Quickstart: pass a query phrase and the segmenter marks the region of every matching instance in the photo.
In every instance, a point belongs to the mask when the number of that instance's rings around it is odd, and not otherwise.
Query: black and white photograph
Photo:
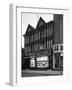
[[[11,4],[10,7],[10,35],[9,33],[10,39],[9,37],[10,43],[9,42],[10,50],[10,65],[9,63],[10,71],[9,76],[11,85],[41,85],[39,84],[44,85],[59,83],[65,83],[70,81],[70,66],[71,62],[70,55],[71,54],[69,48],[71,48],[69,43],[70,39],[68,37],[69,33],[69,14],[70,14],[68,9],[60,7],[61,8],[52,7],[54,8],[48,6],[46,7],[38,7],[26,6],[18,4]]]
[[[46,13],[42,13],[26,12],[27,13],[23,12],[22,12],[21,15],[21,77],[25,77],[42,76],[58,76],[63,75],[63,14],[58,14]]]

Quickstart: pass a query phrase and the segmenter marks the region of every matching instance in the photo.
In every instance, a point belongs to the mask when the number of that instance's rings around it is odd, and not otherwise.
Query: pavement
[[[53,76],[54,74],[54,76],[58,75],[62,75],[63,73],[63,71],[59,71],[49,70],[23,70],[22,73],[22,77],[27,77],[31,76],[29,77],[34,76]]]

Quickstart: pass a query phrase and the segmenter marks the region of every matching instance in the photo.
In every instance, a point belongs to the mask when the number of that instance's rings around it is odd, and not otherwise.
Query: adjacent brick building
[[[57,15],[59,14],[56,15],[55,13],[54,18],[54,38],[53,51],[53,69],[59,70],[63,69],[63,15]]]

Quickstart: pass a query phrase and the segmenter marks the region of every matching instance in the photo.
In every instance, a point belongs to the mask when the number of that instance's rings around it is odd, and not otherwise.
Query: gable
[[[26,33],[27,33],[33,30],[34,29],[29,23],[26,31]]]
[[[37,28],[38,28],[45,24],[45,22],[40,16],[39,22],[38,20]]]

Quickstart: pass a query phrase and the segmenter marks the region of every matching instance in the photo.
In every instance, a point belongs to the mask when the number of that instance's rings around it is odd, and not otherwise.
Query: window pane
[[[47,26],[47,38],[49,35],[48,29],[49,30]]]
[[[51,41],[49,39],[49,50],[51,48],[50,43]]]
[[[50,48],[50,40],[48,44],[49,46],[49,50]]]
[[[38,51],[38,44],[35,44],[34,47],[34,51]]]
[[[32,47],[28,46],[28,52],[31,52],[31,48]]]
[[[25,42],[29,43],[29,36],[27,36],[27,41]]]
[[[48,30],[48,34],[50,37],[50,26]]]
[[[41,31],[40,33],[40,37],[43,38],[44,36],[44,31]]]
[[[25,52],[27,52],[27,47],[25,47]]]
[[[53,48],[53,40],[51,40],[51,48]]]
[[[34,50],[33,49],[33,45],[32,45],[31,49],[32,53]]]
[[[55,46],[55,51],[58,51],[59,50],[59,46]]]
[[[53,33],[53,28],[51,26],[51,36]]]
[[[44,42],[44,50],[46,50],[46,42]]]
[[[39,45],[39,50],[43,50],[44,49],[44,45],[45,44],[41,43]]]
[[[47,41],[47,49],[50,49],[48,48],[49,46],[49,41]]]
[[[63,46],[62,47],[61,45],[60,50],[63,50]]]
[[[32,42],[32,35],[29,36],[29,41]]]
[[[44,37],[46,37],[46,28],[44,31]]]
[[[27,42],[27,37],[25,37],[25,45]]]
[[[34,36],[34,40],[38,40],[39,36],[38,33],[35,33]]]

